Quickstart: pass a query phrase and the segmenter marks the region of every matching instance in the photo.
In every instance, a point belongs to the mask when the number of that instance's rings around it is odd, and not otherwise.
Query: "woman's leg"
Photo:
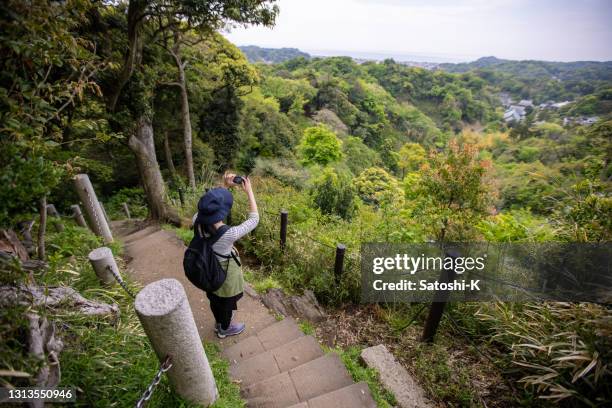
[[[222,330],[227,330],[231,323],[232,315],[232,310],[230,309],[222,309],[219,314],[219,318],[217,321],[221,326]]]
[[[216,296],[213,294],[207,293],[207,296],[209,300],[209,303],[211,311],[215,319],[215,321],[217,325],[221,323],[222,318],[221,305],[221,299]]]
[[[226,330],[231,323],[232,317],[232,310],[236,307],[235,302],[233,298],[226,298],[220,297],[212,293],[207,293],[207,296],[210,302],[210,307],[216,322],[216,324],[220,325],[222,329]]]

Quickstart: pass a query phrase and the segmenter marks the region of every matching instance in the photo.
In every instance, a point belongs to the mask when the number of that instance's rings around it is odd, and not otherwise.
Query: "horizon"
[[[558,62],[593,61],[603,62],[612,60],[612,13],[612,3],[604,0],[584,0],[580,2],[544,0],[440,0],[428,2],[421,0],[338,0],[333,2],[317,0],[305,3],[294,0],[278,0],[280,12],[274,27],[235,27],[222,31],[229,40],[239,46],[254,45],[265,48],[296,48],[315,55],[327,56],[344,54],[358,59],[360,54],[379,54],[393,58],[405,56],[416,57],[415,62],[469,62],[488,56],[517,61],[532,60]]]
[[[612,62],[612,59],[606,60],[569,60],[565,61],[538,59],[520,59],[504,58],[494,55],[490,55],[472,56],[464,59],[459,56],[451,54],[437,54],[433,53],[430,55],[423,53],[414,53],[410,54],[400,53],[394,53],[390,51],[373,52],[354,50],[356,51],[344,50],[327,50],[323,49],[313,50],[304,49],[292,46],[286,46],[270,47],[253,44],[233,44],[239,48],[246,47],[256,47],[264,49],[295,49],[308,54],[314,58],[341,57],[349,57],[355,59],[364,59],[382,61],[387,58],[391,58],[398,62],[440,63],[450,63],[454,64],[469,63],[485,58],[495,58],[499,60],[518,62],[535,61],[557,63],[566,63],[589,62],[608,63]],[[403,57],[416,57],[416,59],[406,59]]]

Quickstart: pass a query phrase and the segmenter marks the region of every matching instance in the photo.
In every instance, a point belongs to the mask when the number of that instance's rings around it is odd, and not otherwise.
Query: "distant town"
[[[535,110],[536,112],[546,110],[558,110],[573,103],[573,101],[560,101],[562,102],[548,101],[535,106],[531,99],[522,99],[518,102],[514,102],[511,96],[507,93],[501,93],[499,97],[502,104],[506,110],[505,110],[503,118],[506,123],[518,123],[523,121],[528,114]],[[578,125],[589,125],[593,124],[599,120],[599,116],[584,116],[574,117],[566,116],[562,118],[563,126]],[[539,123],[537,120],[535,124]]]

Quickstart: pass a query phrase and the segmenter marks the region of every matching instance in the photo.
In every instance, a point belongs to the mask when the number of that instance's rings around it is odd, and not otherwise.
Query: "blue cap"
[[[233,204],[233,197],[229,190],[219,187],[210,190],[203,196],[201,198],[198,203],[198,214],[196,219],[196,223],[205,224],[213,224],[223,220],[228,216]]]

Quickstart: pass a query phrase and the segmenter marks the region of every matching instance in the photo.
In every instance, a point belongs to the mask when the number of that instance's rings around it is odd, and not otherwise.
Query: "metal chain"
[[[133,298],[135,298],[135,295],[127,285],[126,283],[119,274],[111,265],[107,265],[106,269],[108,269],[112,274],[116,280],[125,291]]]
[[[164,372],[166,372],[173,366],[170,356],[166,356],[159,369],[152,381],[147,388],[135,405],[136,408],[142,408],[151,397],[156,387],[159,383]]]
[[[87,189],[84,189],[87,196],[89,200],[90,208],[91,208],[94,215],[94,220],[96,224],[99,233],[102,234],[102,229],[98,216],[98,211],[96,211],[96,207],[94,205],[93,197],[89,194],[88,193]]]

